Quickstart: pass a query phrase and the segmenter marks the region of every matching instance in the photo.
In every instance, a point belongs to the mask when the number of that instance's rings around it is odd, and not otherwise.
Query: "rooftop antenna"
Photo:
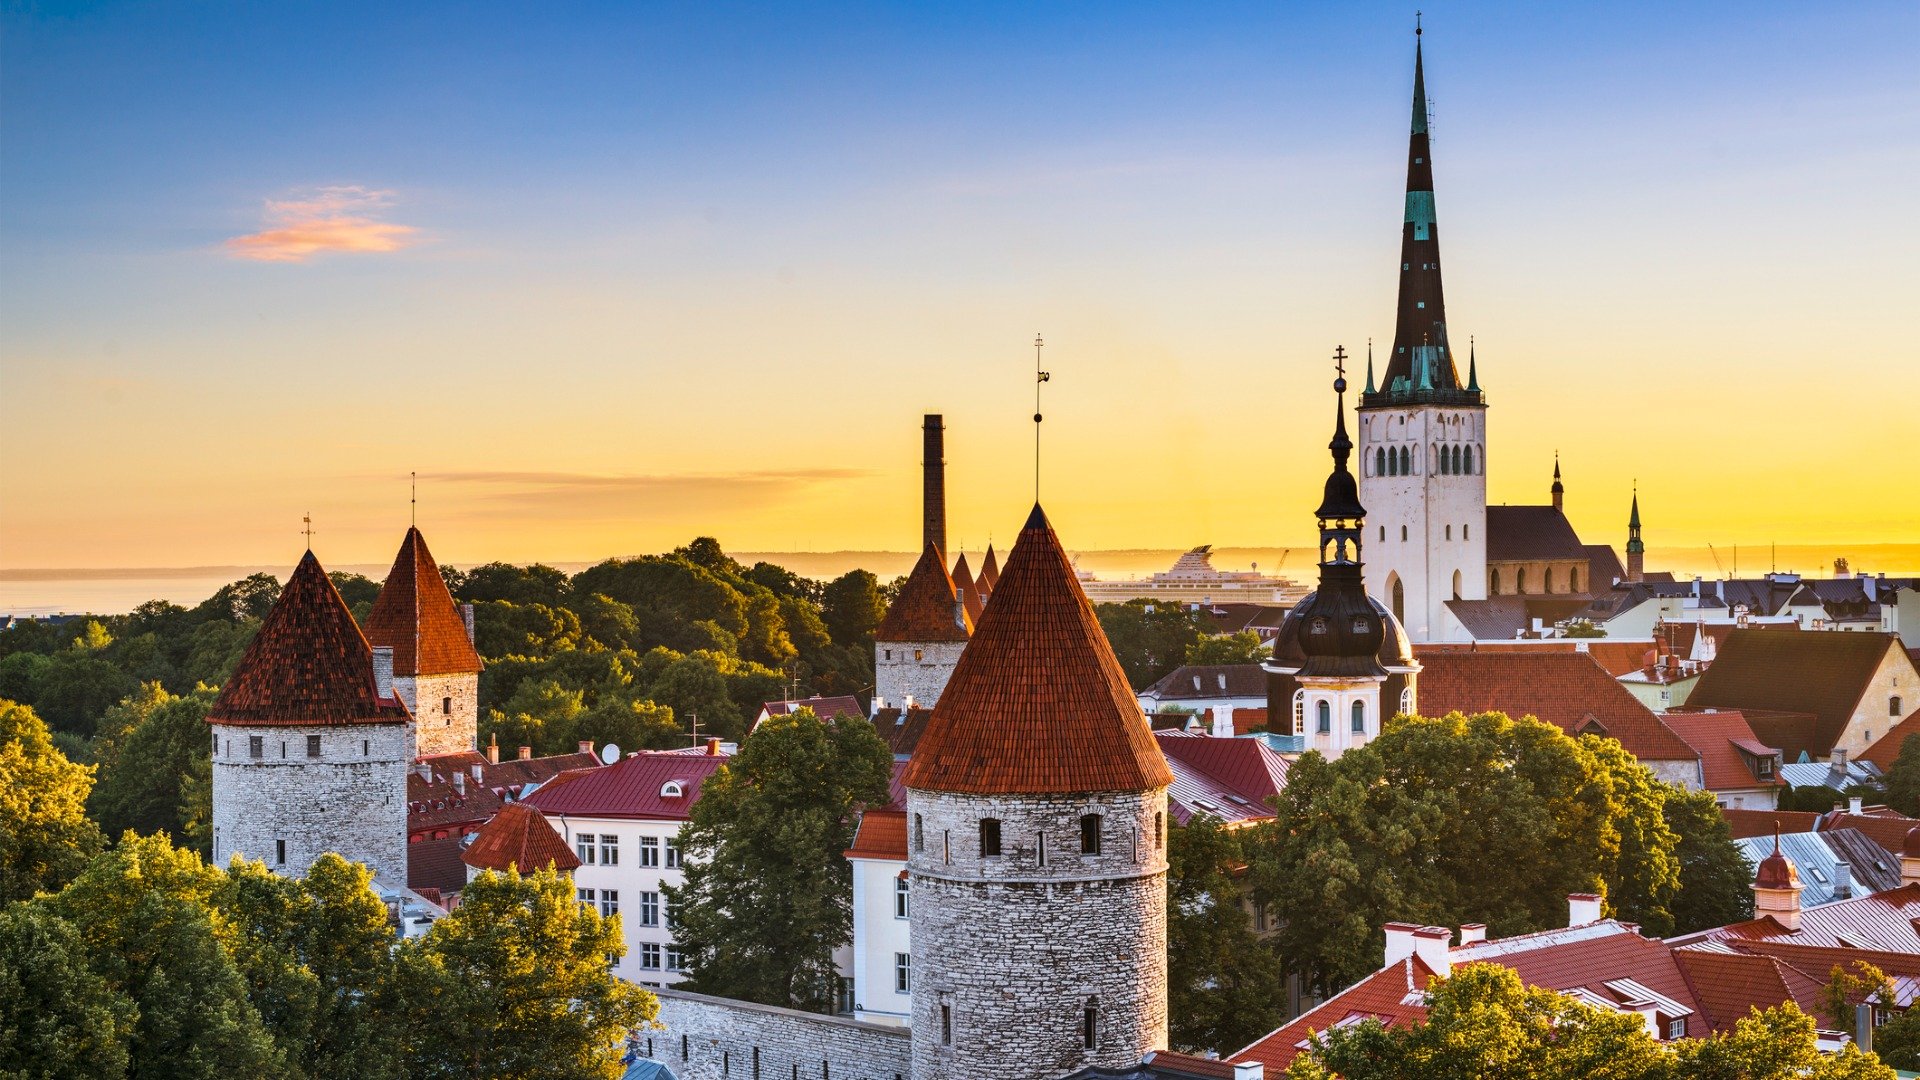
[[[1044,345],[1043,337],[1037,333],[1034,342],[1036,354],[1035,410],[1033,417],[1035,425],[1035,472],[1034,481],[1035,503],[1039,503],[1040,483],[1040,428],[1043,418],[1041,410],[1041,385],[1050,381],[1050,373],[1041,368],[1041,351]]]
[[[699,732],[699,723],[697,711],[689,710],[690,722],[690,737],[691,741],[694,745],[698,745],[701,741],[701,736]]]
[[[312,549],[312,539],[314,532],[311,522],[310,512],[303,514],[303,528],[302,532],[306,540],[306,549],[310,553]]]

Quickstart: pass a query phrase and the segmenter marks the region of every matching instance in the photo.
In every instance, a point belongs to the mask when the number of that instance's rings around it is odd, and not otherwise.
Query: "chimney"
[[[530,760],[532,756],[531,751],[531,746],[523,745],[518,747],[518,760]]]
[[[457,771],[451,774],[451,778],[456,794],[460,797],[464,798],[466,791],[466,785],[467,773]]]
[[[432,771],[431,764],[424,760],[416,761],[415,768],[416,772],[423,782],[432,783]]]
[[[1845,769],[1847,758],[1847,752],[1844,748],[1836,747],[1831,751],[1830,758],[1830,763],[1833,768],[1841,770]]]
[[[1576,893],[1568,895],[1569,915],[1568,927],[1578,927],[1597,922],[1602,918],[1602,897],[1596,894],[1586,893]]]
[[[489,762],[493,764],[498,764],[499,760],[499,747],[497,743],[497,734],[490,735],[490,740],[487,749],[487,757]]]
[[[1415,954],[1414,934],[1421,928],[1413,924],[1394,922],[1386,924],[1383,928],[1385,939],[1384,967],[1390,967]]]
[[[1901,883],[1903,887],[1920,883],[1920,826],[1917,826],[1906,835],[1900,855]]]
[[[393,687],[394,656],[392,646],[372,646],[372,655],[377,697],[390,700],[394,696]]]
[[[1232,1080],[1264,1080],[1264,1064],[1257,1061],[1250,1062],[1234,1062]]]
[[[1842,860],[1836,862],[1834,866],[1834,878],[1832,894],[1833,899],[1849,899],[1853,896],[1851,864],[1847,861]]]
[[[915,708],[915,700],[913,695],[909,694],[904,697],[903,713],[910,712]]]
[[[594,753],[593,744],[591,740],[580,740],[577,745],[579,754],[590,754]]]
[[[1450,945],[1451,933],[1443,927],[1422,927],[1413,932],[1414,952],[1418,959],[1436,974],[1444,978],[1450,974]]]
[[[1234,707],[1227,704],[1219,704],[1213,708],[1213,721],[1211,734],[1216,737],[1231,738],[1235,732],[1233,720]]]
[[[1874,1005],[1863,1002],[1855,1006],[1854,1029],[1854,1042],[1862,1053],[1873,1054],[1874,1018]]]
[[[1863,814],[1863,797],[1859,796],[1853,796],[1849,798],[1848,807],[1848,813],[1852,815],[1858,816]]]
[[[720,756],[721,750],[721,740],[718,738],[710,738],[706,740],[706,752],[707,756]]]
[[[1464,946],[1484,942],[1487,938],[1487,925],[1480,923],[1462,924],[1459,930],[1459,945]]]
[[[474,605],[470,602],[460,604],[461,615],[470,645],[475,643],[475,612]]]
[[[944,474],[944,427],[942,414],[925,414],[923,425],[923,548],[930,543],[940,552],[943,560],[947,551],[947,539]]]

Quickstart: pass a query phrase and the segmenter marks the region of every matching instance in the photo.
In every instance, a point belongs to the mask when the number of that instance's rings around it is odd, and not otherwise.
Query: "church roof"
[[[483,664],[467,633],[465,623],[418,528],[409,528],[388,576],[366,619],[365,634],[371,644],[391,647],[394,651],[394,673],[399,676],[479,673]]]
[[[1124,674],[1043,511],[1036,505],[1007,561],[996,596],[943,691],[904,775],[909,788],[984,794],[1137,791],[1166,787],[1173,779]]]
[[[977,625],[984,608],[984,599],[977,583],[970,571],[965,554],[961,553],[958,557],[951,575],[957,592],[964,601],[969,618]]]
[[[1489,562],[1567,560],[1588,561],[1588,552],[1562,512],[1550,505],[1498,506],[1486,507],[1486,557]]]
[[[1855,711],[1883,665],[1891,664],[1912,669],[1912,663],[1897,646],[1896,635],[1874,632],[1736,630],[1729,635],[1687,699],[1688,706],[1807,713],[1815,718],[1804,740],[1809,752],[1824,756],[1839,741]]]
[[[552,864],[561,871],[573,870],[581,865],[579,857],[539,811],[521,803],[508,803],[476,835],[462,855],[462,862],[478,869],[502,871],[515,868],[526,875]]]
[[[973,623],[959,597],[954,581],[945,568],[940,551],[929,542],[876,630],[876,640],[886,642],[966,641],[972,633]]]
[[[316,725],[407,722],[411,716],[398,697],[380,698],[376,690],[371,649],[341,597],[310,550],[300,561],[209,713],[208,722],[221,724]]]

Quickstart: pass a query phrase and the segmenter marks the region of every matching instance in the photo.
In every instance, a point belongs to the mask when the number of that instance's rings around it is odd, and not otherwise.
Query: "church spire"
[[[1479,396],[1463,387],[1451,353],[1447,332],[1437,236],[1429,132],[1429,114],[1420,31],[1417,26],[1414,80],[1395,337],[1380,390],[1363,398],[1363,404],[1393,404],[1411,401],[1478,403]]]
[[[1301,636],[1301,647],[1309,659],[1301,671],[1302,675],[1365,676],[1385,674],[1376,659],[1384,636],[1379,617],[1365,593],[1361,549],[1366,511],[1358,497],[1357,480],[1347,466],[1352,446],[1344,424],[1344,394],[1348,386],[1344,376],[1344,349],[1336,350],[1336,424],[1329,446],[1334,466],[1325,484],[1322,501],[1315,512],[1319,534],[1319,587],[1301,606],[1308,632]]]
[[[1562,481],[1558,454],[1556,450],[1554,464],[1553,479],[1550,491],[1553,508],[1557,511],[1563,511],[1564,487]]]
[[[1638,507],[1636,486],[1633,496],[1629,524],[1629,538],[1626,546],[1627,560],[1627,580],[1634,583],[1644,579],[1644,544],[1641,534],[1641,520]]]

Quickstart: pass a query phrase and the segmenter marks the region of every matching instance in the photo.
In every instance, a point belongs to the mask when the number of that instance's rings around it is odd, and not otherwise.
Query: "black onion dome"
[[[1287,614],[1274,641],[1269,661],[1280,669],[1298,671],[1307,665],[1309,657],[1301,642],[1317,592],[1308,595]],[[1410,641],[1402,625],[1381,602],[1369,596],[1368,601],[1379,620],[1381,639],[1375,658],[1383,668],[1403,668],[1411,666],[1414,660]]]

